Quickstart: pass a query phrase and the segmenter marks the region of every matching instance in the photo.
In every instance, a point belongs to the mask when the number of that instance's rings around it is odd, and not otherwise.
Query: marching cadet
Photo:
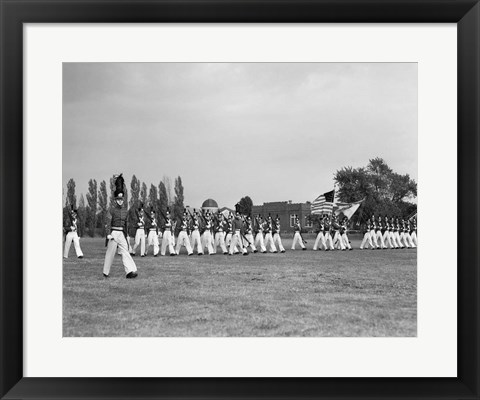
[[[404,244],[402,242],[402,238],[401,234],[402,232],[400,223],[398,218],[396,218],[395,225],[395,237],[398,245],[401,249],[405,248]]]
[[[325,219],[327,218],[323,214],[322,218],[319,223],[319,231],[316,238],[313,248],[313,250],[322,250],[322,245],[324,250],[328,250],[326,241],[325,236]]]
[[[267,220],[264,225],[265,239],[265,247],[268,249],[270,246],[270,252],[273,253],[277,253],[277,250],[273,240],[272,231],[273,233],[273,222],[271,216],[269,215]]]
[[[331,233],[333,229],[333,244],[334,248],[339,248],[343,251],[346,250],[342,239],[341,236],[340,229],[341,231],[341,226],[338,222],[337,217],[338,216],[334,215],[332,217],[331,229]]]
[[[406,248],[410,248],[406,234],[407,230],[407,227],[404,219],[402,219],[400,223],[400,239],[402,240],[405,247]]]
[[[235,217],[232,222],[232,237],[229,251],[229,255],[233,255],[235,248],[240,247],[242,250],[243,255],[248,255],[247,249],[243,245],[243,243],[241,235],[241,231],[243,227],[243,223],[241,219],[238,204],[234,207],[236,207]]]
[[[146,243],[145,236],[145,229],[144,212],[143,205],[141,202],[140,206],[136,212],[136,224],[135,243],[133,249],[133,254],[135,254],[138,246],[140,245],[140,249],[141,257],[145,257],[145,247]]]
[[[417,245],[418,247],[417,238],[417,221],[415,217],[412,222],[412,227],[411,234],[412,240],[416,247]]]
[[[251,216],[247,216],[245,220],[244,221],[244,236],[243,238],[247,244],[245,244],[245,247],[250,247],[253,253],[257,253],[257,250],[254,242],[253,229],[252,225]]]
[[[379,245],[378,244],[376,230],[377,232],[377,225],[374,214],[372,214],[371,219],[371,227],[370,236],[373,243],[376,249],[379,249]]]
[[[415,248],[416,247],[414,244],[410,234],[411,228],[411,224],[409,220],[406,220],[405,223],[406,230],[405,232],[405,236],[407,240],[407,242],[411,248]]]
[[[117,248],[122,260],[125,270],[126,276],[129,279],[138,277],[136,266],[129,252],[126,239],[127,225],[127,208],[123,206],[124,198],[124,180],[121,173],[118,177],[115,177],[115,184],[116,188],[114,192],[115,204],[109,210],[106,217],[107,247],[103,271],[103,276],[108,279],[110,270]]]
[[[206,215],[202,218],[204,219],[203,228],[204,230],[201,236],[202,246],[202,253],[205,248],[207,248],[209,255],[210,255],[214,254],[214,250],[212,244],[212,222],[211,217],[209,212],[207,211]]]
[[[301,227],[300,222],[298,216],[295,216],[294,233],[295,231],[291,249],[294,250],[297,243],[299,243],[302,249],[302,250],[306,250],[306,248],[303,242],[303,239],[301,235]]]
[[[215,227],[214,225],[215,233],[215,238],[214,245],[213,249],[215,254],[217,249],[219,245],[224,255],[228,254],[228,253],[225,242],[225,234],[224,232],[226,228],[227,230],[227,222],[225,216],[221,213],[219,213],[219,218],[218,216],[215,220]]]
[[[164,225],[164,229],[160,254],[165,257],[167,247],[168,245],[169,256],[176,256],[172,240],[173,228],[172,218],[171,220],[169,208],[167,208],[165,218]]]
[[[333,240],[334,230],[332,223],[332,221],[327,217],[329,216],[325,215],[325,235],[324,233],[325,240],[327,244],[327,249],[326,247],[325,251],[332,250],[332,251],[335,249]]]
[[[344,247],[349,250],[353,250],[350,244],[350,242],[348,236],[348,218],[346,217],[345,216],[341,224],[340,229],[341,241],[343,241]]]
[[[63,222],[64,226],[64,230],[66,234],[65,240],[64,251],[64,258],[68,258],[68,256],[72,241],[73,241],[76,254],[79,259],[83,258],[83,253],[80,246],[80,242],[79,237],[77,231],[77,210],[75,210],[73,205],[71,205],[71,209],[68,213],[68,215]]]
[[[382,227],[383,239],[384,245],[385,243],[385,248],[387,248],[387,243],[390,247],[390,249],[393,249],[394,247],[392,242],[390,238],[390,233],[389,229],[390,229],[388,217],[385,214],[384,219],[384,221]]]
[[[193,253],[189,238],[188,231],[188,225],[187,215],[186,211],[184,211],[180,226],[180,231],[177,238],[176,249],[176,254],[179,255],[181,247],[184,246],[186,249],[189,256],[191,256]]]
[[[201,256],[203,253],[202,245],[201,240],[199,229],[200,229],[200,224],[196,210],[194,208],[194,212],[191,221],[191,245],[193,249],[197,246],[197,255]]]
[[[371,233],[372,228],[370,218],[369,218],[363,226],[364,236],[360,246],[360,249],[368,248],[369,245],[372,250],[375,249],[375,248],[372,242]]]
[[[254,227],[256,233],[255,236],[255,243],[254,241],[255,246],[260,248],[260,252],[262,253],[266,253],[266,249],[264,241],[263,232],[263,228],[264,224],[263,217],[259,215],[259,216],[255,218],[255,222]]]
[[[395,233],[396,229],[395,226],[395,222],[393,216],[390,218],[389,227],[389,231],[390,239],[395,249],[397,249],[399,248],[399,244],[397,243],[397,239]]]
[[[285,253],[285,250],[282,244],[281,238],[280,236],[281,228],[280,223],[280,219],[277,214],[277,216],[275,221],[274,228],[273,241],[275,246],[279,249],[281,253]]]
[[[233,215],[230,213],[227,220],[227,224],[225,238],[226,245],[229,251],[232,242],[233,232],[234,234],[233,227]],[[240,252],[239,251],[236,245],[234,248],[234,254],[238,254]]]
[[[381,216],[380,217],[379,215],[378,220],[376,227],[377,229],[376,233],[377,243],[381,243],[380,244],[381,249],[386,249],[385,243],[384,243],[382,234],[383,226]]]
[[[158,229],[158,225],[155,210],[151,207],[150,213],[146,215],[146,229],[148,233],[147,239],[147,243],[145,253],[147,255],[149,247],[153,245],[153,253],[154,257],[157,257],[159,250]]]

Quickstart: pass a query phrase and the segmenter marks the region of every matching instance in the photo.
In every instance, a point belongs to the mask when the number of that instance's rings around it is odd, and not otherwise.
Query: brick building
[[[309,230],[313,228],[308,223],[307,217],[311,214],[311,202],[301,203],[293,203],[290,201],[285,201],[283,202],[273,202],[265,203],[262,205],[254,205],[252,209],[253,215],[261,215],[266,218],[270,214],[274,220],[278,214],[281,224],[281,228],[283,232],[293,232],[293,226],[295,222],[295,216],[298,216],[303,230]]]

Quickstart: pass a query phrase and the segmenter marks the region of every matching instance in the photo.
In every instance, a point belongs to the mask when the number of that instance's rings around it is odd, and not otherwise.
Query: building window
[[[293,214],[294,215],[290,215],[290,227],[294,227],[295,222],[296,218],[297,217]]]
[[[312,222],[309,216],[305,216],[305,224],[304,226],[309,228],[313,226]]]

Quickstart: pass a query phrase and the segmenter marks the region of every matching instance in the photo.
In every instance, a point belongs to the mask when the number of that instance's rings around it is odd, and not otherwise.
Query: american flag
[[[333,190],[323,194],[319,196],[312,202],[311,207],[311,214],[326,214],[330,215],[333,211],[333,205],[335,190]]]

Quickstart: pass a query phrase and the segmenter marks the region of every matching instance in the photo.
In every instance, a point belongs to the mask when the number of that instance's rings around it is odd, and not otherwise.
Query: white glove
[[[110,240],[114,239],[113,238],[113,237],[110,233],[108,236],[107,234],[107,239]]]

